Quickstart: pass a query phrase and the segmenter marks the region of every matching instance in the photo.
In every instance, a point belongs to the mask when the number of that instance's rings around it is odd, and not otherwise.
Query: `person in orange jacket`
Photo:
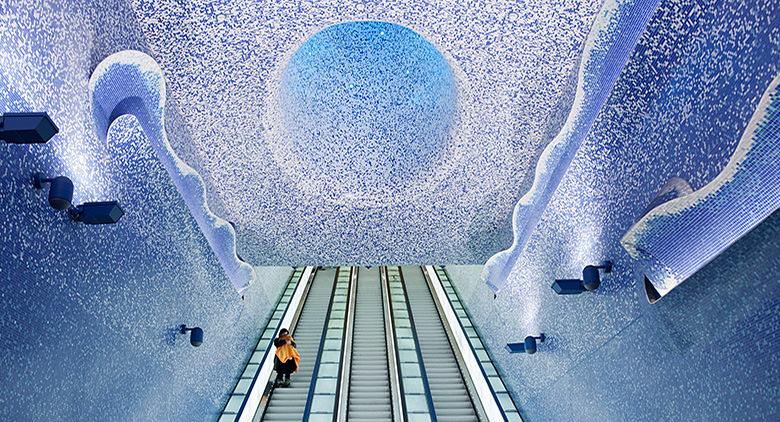
[[[274,387],[282,386],[287,387],[291,384],[290,375],[298,370],[300,359],[296,344],[290,335],[288,329],[282,328],[279,333],[278,337],[273,341],[276,348],[274,361],[274,365],[277,375],[274,383]]]

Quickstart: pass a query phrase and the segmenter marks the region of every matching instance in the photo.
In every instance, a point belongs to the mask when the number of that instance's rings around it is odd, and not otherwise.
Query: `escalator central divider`
[[[351,273],[349,289],[348,301],[345,319],[345,326],[342,344],[342,349],[341,366],[339,375],[338,390],[336,396],[336,411],[334,420],[341,421],[346,421],[350,383],[350,379],[352,356],[352,347],[357,289],[357,282],[359,271],[359,267],[353,267]]]
[[[403,416],[403,421],[407,420],[405,412],[407,408],[406,400],[403,385],[403,376],[401,372],[401,361],[397,338],[394,334],[392,336],[392,346],[393,354],[397,363],[396,369],[398,378],[398,383],[400,399],[400,411]],[[382,267],[380,273],[383,277],[383,279],[387,285],[389,311],[390,315],[393,315],[393,311],[392,298],[390,298],[391,292],[390,294],[389,277],[387,267]],[[393,316],[392,321],[392,333],[394,333],[396,328],[395,323],[395,317]]]
[[[326,317],[323,326],[321,334],[321,339],[315,363],[313,367],[312,377],[310,383],[305,408],[303,414],[303,421],[308,421],[312,413],[312,408],[315,395],[319,372],[326,344],[327,334],[329,328],[336,295],[339,285],[339,277],[343,267],[338,267],[336,272],[335,279],[332,289]],[[337,379],[334,404],[337,404],[339,400],[339,392],[338,390],[339,380]],[[342,349],[346,327],[346,323],[342,328]],[[341,366],[344,362],[340,362],[337,377],[341,378]],[[331,409],[334,422],[336,418],[335,409]],[[352,268],[348,270],[351,274]]]
[[[402,383],[400,377],[400,365],[398,356],[398,352],[395,341],[395,318],[393,317],[389,284],[387,276],[386,268],[380,268],[380,285],[382,293],[384,319],[386,338],[386,347],[392,347],[392,350],[388,350],[388,370],[390,379],[391,395],[391,405],[393,412],[393,421],[404,421],[404,395]]]
[[[426,394],[426,398],[431,414],[432,421],[436,422],[437,420],[435,409],[430,391],[430,386],[425,368],[425,365],[420,347],[418,346],[416,350],[422,371],[421,373]],[[418,345],[416,329],[412,309],[408,299],[409,295],[405,283],[402,269],[399,266],[399,272],[401,279],[406,303],[412,328],[413,334]]]

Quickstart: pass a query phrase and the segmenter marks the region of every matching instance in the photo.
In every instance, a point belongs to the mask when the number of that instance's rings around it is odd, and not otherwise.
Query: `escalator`
[[[404,266],[401,270],[404,283],[420,349],[436,417],[440,421],[479,421],[456,358],[445,330],[421,268],[416,266]]]
[[[443,268],[409,266],[372,268],[341,267],[337,268],[308,267],[294,271],[275,309],[219,418],[220,422],[279,421],[469,421],[490,420],[517,421],[522,420]],[[290,328],[302,360],[289,388],[272,387],[274,348],[271,340],[281,327]]]
[[[336,273],[336,269],[319,269],[316,274],[306,298],[300,317],[295,327],[291,330],[301,357],[300,368],[292,377],[291,387],[274,389],[261,420],[268,421],[299,421],[303,420],[304,411],[307,403],[315,358],[320,347],[325,320],[331,299]]]
[[[350,371],[347,419],[351,421],[392,421],[391,389],[386,342],[385,324],[383,311],[382,293],[378,268],[360,268],[357,285],[354,330],[352,345],[351,373]]]

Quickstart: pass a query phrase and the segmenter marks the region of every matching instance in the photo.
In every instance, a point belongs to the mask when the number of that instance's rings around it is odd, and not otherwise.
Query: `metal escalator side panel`
[[[315,271],[314,267],[306,267],[302,269],[295,268],[291,277],[277,302],[275,309],[258,341],[257,345],[248,362],[221,416],[219,421],[238,420],[244,421],[250,419],[261,402],[264,388],[262,377],[266,377],[269,369],[265,363],[270,352],[269,342],[273,337],[281,324],[286,323],[299,306],[304,292],[311,280]]]
[[[409,297],[400,267],[384,267],[385,273],[390,288],[391,308],[394,321],[395,341],[394,348],[398,360],[405,420],[437,420],[436,410],[433,403],[425,365],[420,348],[420,344],[415,322],[409,302]]]
[[[349,296],[347,308],[346,322],[341,361],[342,365],[339,381],[339,390],[337,396],[337,406],[335,420],[340,421],[347,421],[348,401],[350,390],[350,375],[352,367],[352,353],[355,317],[355,313],[357,292],[357,285],[360,269],[356,267],[352,267],[350,279]]]
[[[262,360],[267,352],[268,339],[273,337],[283,316],[290,304],[293,294],[297,287],[303,280],[304,267],[294,267],[292,272],[280,294],[274,307],[274,311],[270,316],[248,360],[245,364],[242,373],[239,377],[233,390],[220,415],[219,420],[224,422],[237,420],[241,410],[246,404],[251,387],[257,377]]]
[[[335,420],[338,407],[340,378],[342,370],[342,355],[345,337],[347,314],[347,307],[351,289],[352,269],[348,267],[338,267],[322,328],[318,354],[314,365],[305,407],[303,414],[303,420]]]
[[[494,363],[490,352],[483,343],[477,330],[448,273],[443,266],[425,266],[424,270],[429,286],[434,292],[437,303],[441,303],[440,312],[446,314],[449,321],[448,327],[459,345],[459,349],[478,395],[480,402],[495,405],[491,412],[484,403],[486,416],[492,421],[504,420],[511,422],[523,422],[519,409],[507,389],[502,379],[502,375]]]
[[[434,301],[442,324],[447,332],[453,351],[459,363],[464,381],[472,395],[473,401],[478,412],[489,421],[505,421],[506,417],[476,355],[452,305],[436,272],[432,266],[420,267],[426,280],[429,291]]]
[[[391,404],[393,411],[393,420],[396,422],[401,422],[405,420],[405,415],[403,395],[403,391],[400,378],[400,366],[398,363],[397,349],[395,343],[395,325],[392,313],[390,289],[385,268],[379,268],[380,283],[384,321],[385,337],[385,345],[387,352],[387,361],[391,392]]]

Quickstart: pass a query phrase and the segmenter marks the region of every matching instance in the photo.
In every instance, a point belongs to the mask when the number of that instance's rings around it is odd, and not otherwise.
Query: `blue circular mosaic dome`
[[[456,82],[448,62],[434,46],[419,34],[405,27],[383,22],[360,21],[339,24],[325,28],[304,42],[291,58],[282,73],[279,94],[279,113],[286,143],[302,168],[294,172],[300,177],[320,180],[319,186],[337,196],[366,196],[375,197],[400,192],[421,172],[432,167],[436,159],[447,146],[454,123],[457,105]]]

